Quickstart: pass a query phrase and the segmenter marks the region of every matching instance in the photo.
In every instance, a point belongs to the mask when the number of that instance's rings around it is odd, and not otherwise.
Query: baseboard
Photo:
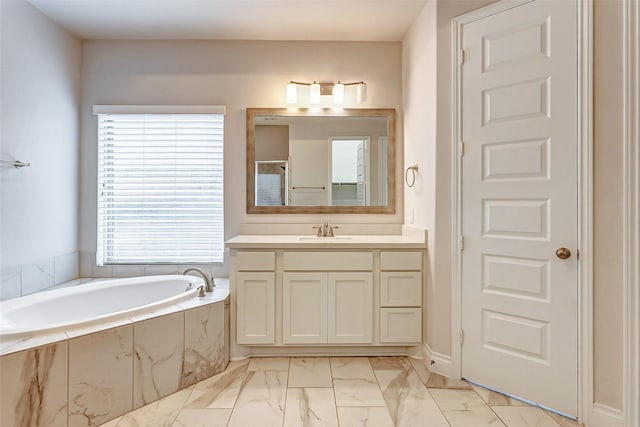
[[[455,372],[451,356],[442,354],[434,351],[430,348],[428,344],[424,343],[425,360],[430,371],[444,376],[454,378],[458,378],[458,374]]]
[[[589,427],[624,427],[624,417],[622,411],[602,404],[594,403],[591,412],[589,423]]]

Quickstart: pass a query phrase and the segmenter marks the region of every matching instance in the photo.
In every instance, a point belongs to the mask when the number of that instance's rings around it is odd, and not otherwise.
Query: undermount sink
[[[327,237],[317,236],[301,236],[297,238],[301,241],[327,241],[327,242],[339,240],[351,240],[352,238],[353,237],[347,236],[336,236],[332,237],[328,236]]]

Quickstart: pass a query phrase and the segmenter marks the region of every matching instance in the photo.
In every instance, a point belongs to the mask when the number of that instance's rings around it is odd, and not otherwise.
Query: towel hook
[[[405,181],[408,187],[412,187],[415,185],[416,175],[416,174],[419,170],[419,168],[418,164],[414,164],[416,165],[409,166],[406,170],[405,175]],[[409,172],[412,172],[411,177],[411,182],[409,182]]]

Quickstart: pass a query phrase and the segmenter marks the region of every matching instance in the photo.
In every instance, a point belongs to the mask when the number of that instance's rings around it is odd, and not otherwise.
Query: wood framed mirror
[[[246,211],[250,214],[346,214],[394,214],[396,210],[396,113],[395,109],[299,109],[277,108],[246,108]]]

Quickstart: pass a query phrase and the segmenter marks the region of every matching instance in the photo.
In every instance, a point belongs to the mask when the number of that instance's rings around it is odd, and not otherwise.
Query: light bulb
[[[357,102],[359,103],[363,102],[367,100],[367,84],[363,82],[357,85]]]
[[[286,85],[286,98],[288,103],[291,104],[295,104],[297,99],[297,86],[295,83],[291,82],[290,83]]]
[[[333,102],[336,104],[343,104],[344,100],[344,93],[345,89],[344,84],[343,84],[338,81],[338,83],[333,86]]]
[[[313,104],[319,104],[320,102],[320,84],[315,81],[314,82],[314,83],[310,85],[310,103]]]

